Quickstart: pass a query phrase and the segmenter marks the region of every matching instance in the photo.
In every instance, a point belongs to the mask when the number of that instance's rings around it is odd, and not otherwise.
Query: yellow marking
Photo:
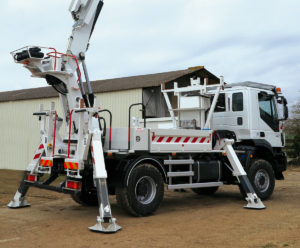
[[[78,169],[78,163],[72,162],[65,162],[64,165],[65,168],[73,170]]]
[[[47,164],[47,160],[43,160],[42,163],[43,166],[46,166]]]
[[[78,169],[78,163],[72,163],[73,167],[73,169]]]

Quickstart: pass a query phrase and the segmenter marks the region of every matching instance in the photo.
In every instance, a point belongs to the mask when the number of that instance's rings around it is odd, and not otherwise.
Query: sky
[[[201,65],[217,76],[224,76],[226,83],[249,81],[271,84],[281,87],[283,93],[287,98],[290,106],[300,97],[300,0],[294,0],[153,0],[149,1],[141,0],[104,0],[104,6],[90,42],[90,46],[86,56],[86,60],[91,80],[96,80],[154,73],[185,69],[189,67]],[[0,56],[1,76],[0,91],[7,91],[28,88],[47,86],[45,80],[31,78],[29,71],[14,63],[9,52],[27,45],[38,45],[50,47],[55,47],[58,51],[65,52],[73,24],[73,20],[68,10],[71,0],[0,0],[1,13],[0,17],[2,33],[1,37]]]

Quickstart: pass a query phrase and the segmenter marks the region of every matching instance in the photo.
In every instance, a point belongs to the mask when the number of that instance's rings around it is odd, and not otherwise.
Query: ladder
[[[195,174],[192,168],[193,165],[195,161],[190,157],[189,159],[177,159],[175,160],[170,157],[169,160],[164,160],[164,164],[169,166],[168,167],[169,171],[167,175],[169,179],[168,189],[180,189],[197,188],[214,187],[223,185],[223,183],[221,182],[209,182],[197,183],[193,183],[193,177]],[[189,179],[189,183],[181,184],[173,184],[172,179],[176,177],[188,177]],[[173,166],[179,166],[182,165],[189,165],[189,170],[187,171],[173,171]]]

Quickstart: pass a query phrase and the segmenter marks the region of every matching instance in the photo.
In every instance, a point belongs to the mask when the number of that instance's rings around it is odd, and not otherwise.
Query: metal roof
[[[152,87],[161,85],[161,83],[168,83],[176,81],[180,84],[185,82],[189,82],[189,78],[196,76],[203,78],[209,78],[209,82],[212,84],[215,84],[219,82],[219,78],[214,75],[208,71],[202,66],[192,67],[184,70],[180,70],[160,73],[144,75],[102,80],[92,81],[91,83],[94,93],[98,93],[107,92],[127,90],[131,89]],[[46,98],[54,97],[58,97],[58,93],[50,86],[44,87],[25,89],[5,92],[0,92],[0,102],[11,101],[24,100]]]
[[[241,86],[255,88],[266,90],[274,91],[276,87],[276,86],[265,84],[254,82],[249,81],[245,81],[245,82],[236,83],[228,84],[224,87],[229,88],[231,88],[237,86]]]

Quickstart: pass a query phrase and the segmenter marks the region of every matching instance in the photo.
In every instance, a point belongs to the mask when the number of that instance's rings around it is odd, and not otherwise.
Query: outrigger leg
[[[93,165],[94,165],[94,180],[97,191],[97,195],[98,199],[100,216],[97,217],[97,223],[93,226],[88,229],[95,232],[110,233],[115,233],[122,228],[116,224],[116,219],[112,217],[111,211],[111,207],[109,202],[107,186],[106,180],[107,176],[107,172],[106,172],[104,159],[101,138],[101,133],[99,129],[93,132],[91,149]]]
[[[12,201],[11,200],[7,206],[10,208],[18,208],[29,207],[30,205],[27,201],[25,196],[29,188],[25,183],[25,181],[27,178],[28,173],[29,172],[25,171],[24,177]]]
[[[35,153],[33,159],[28,166],[24,174],[24,176],[22,181],[13,199],[7,206],[10,208],[18,208],[29,207],[30,205],[27,201],[25,196],[29,188],[29,187],[26,183],[27,178],[30,173],[30,172],[34,171],[34,169],[39,163],[41,157],[44,152],[44,145],[41,143]]]
[[[236,176],[241,185],[242,189],[243,188],[247,195],[246,199],[248,203],[245,207],[245,208],[254,209],[264,209],[266,208],[260,199],[256,194],[249,180],[247,175],[242,166],[232,146],[234,142],[233,140],[225,139],[224,142],[225,142],[224,149],[231,165],[232,165],[233,169],[233,175]]]

